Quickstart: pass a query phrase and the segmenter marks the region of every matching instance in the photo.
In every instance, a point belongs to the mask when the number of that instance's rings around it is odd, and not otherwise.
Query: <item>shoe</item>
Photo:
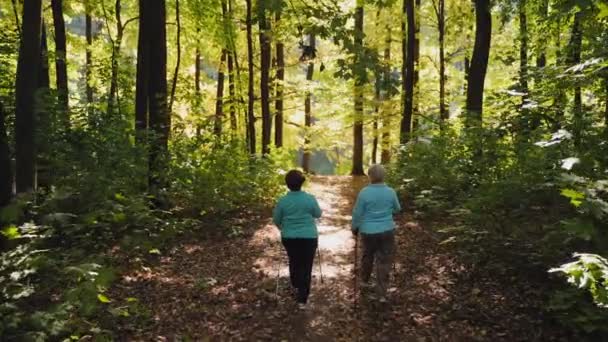
[[[306,311],[308,309],[308,305],[305,303],[298,303],[298,309],[301,311]]]
[[[385,296],[380,296],[378,300],[380,304],[381,303],[383,304],[387,303],[387,300]]]

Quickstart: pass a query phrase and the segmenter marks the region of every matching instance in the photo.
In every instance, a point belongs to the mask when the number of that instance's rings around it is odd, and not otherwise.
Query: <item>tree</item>
[[[270,83],[271,47],[270,34],[269,36],[270,26],[266,13],[267,12],[265,0],[258,0],[258,17],[260,49],[260,88],[261,96],[260,100],[261,104],[262,120],[262,154],[266,155],[270,152],[272,121],[270,111]]]
[[[225,76],[224,72],[227,55],[227,50],[223,48],[221,52],[220,63],[218,69],[218,76],[216,98],[216,105],[214,125],[214,134],[218,137],[220,137],[222,132],[222,124],[224,115],[223,110],[224,83]]]
[[[140,14],[140,26],[138,42],[138,59],[136,89],[136,126],[141,134],[151,129],[151,139],[148,139],[149,147],[149,185],[153,192],[157,191],[164,183],[162,175],[164,169],[163,160],[167,151],[170,128],[170,122],[167,101],[167,81],[166,74],[167,70],[166,29],[166,9],[164,0],[139,0]]]
[[[310,138],[312,123],[312,106],[311,102],[312,92],[308,90],[305,96],[305,129],[304,133],[305,137],[304,142],[302,165],[303,170],[307,173],[311,171],[310,167],[311,149],[310,145],[311,141]],[[314,61],[311,59],[308,64],[306,76],[306,79],[308,83],[307,87],[310,87],[313,79],[314,69]],[[310,34],[308,47],[311,48],[311,51],[315,51],[316,47],[316,40],[314,34]]]
[[[354,94],[354,113],[353,136],[354,137],[352,166],[351,175],[364,175],[363,164],[363,90],[362,88],[365,82],[365,68],[361,60],[363,52],[363,41],[364,33],[363,29],[364,13],[364,0],[357,0],[356,4],[355,15],[354,44],[355,51]]]
[[[254,102],[255,98],[254,89],[255,76],[254,74],[253,53],[252,22],[252,0],[246,0],[246,22],[247,40],[248,62],[248,95],[247,118],[247,137],[250,154],[256,154],[256,140],[255,127]]]
[[[401,122],[400,137],[401,144],[405,144],[409,141],[412,129],[414,86],[415,50],[415,33],[414,0],[403,0],[403,12],[407,19],[407,35],[403,31],[402,48],[403,58],[405,62],[402,69],[403,108],[403,113]],[[403,23],[402,30],[404,31],[405,26]]]
[[[445,0],[433,0],[433,6],[437,21],[439,51],[439,112],[442,123],[441,127],[443,128],[444,126],[443,122],[449,118],[449,114],[446,105],[446,71],[445,48],[446,23],[445,14]]]
[[[177,59],[174,71],[172,82],[168,111],[172,114],[173,104],[175,99],[175,95],[177,86],[179,71],[181,63],[181,31],[182,29],[180,11],[180,4],[179,0],[175,0],[175,8],[176,24],[177,28],[176,33],[176,41]],[[169,114],[168,118],[170,120],[171,116]]]
[[[53,18],[55,35],[55,53],[56,75],[56,81],[58,100],[62,113],[62,119],[66,121],[66,124],[69,124],[68,110],[69,104],[68,100],[69,96],[68,89],[67,60],[66,38],[65,25],[63,13],[63,0],[52,0],[51,3]]]
[[[395,94],[397,90],[393,90],[393,85],[391,79],[391,52],[392,34],[391,25],[390,23],[386,25],[386,35],[384,55],[384,69],[383,86],[385,93],[385,99],[390,100]],[[381,163],[384,164],[389,163],[391,155],[390,151],[392,122],[391,121],[392,111],[388,111],[388,113],[384,113],[382,120]]]
[[[277,41],[276,46],[276,85],[275,89],[276,93],[275,108],[275,145],[278,149],[283,146],[283,120],[284,122],[283,113],[283,85],[285,74],[284,49],[284,45],[282,41]],[[281,9],[279,8],[275,15],[275,21],[278,25],[281,19]]]
[[[19,54],[17,68],[15,97],[16,103],[15,139],[16,165],[16,186],[19,193],[35,190],[36,150],[36,143],[35,139],[36,123],[35,109],[36,103],[36,93],[38,82],[38,66],[40,62],[41,30],[41,17],[42,11],[41,0],[28,0],[24,4],[22,23],[22,36],[20,42]]]
[[[520,46],[520,91],[525,94],[529,93],[528,92],[528,35],[526,5],[526,0],[519,0],[519,30]],[[528,95],[523,95],[524,101],[527,96]]]
[[[467,127],[482,126],[483,99],[484,87],[489,57],[491,38],[492,25],[490,7],[490,0],[475,0],[475,16],[476,20],[475,41],[467,83],[466,112],[467,112],[466,123]]]
[[[11,161],[10,154],[6,123],[6,114],[2,103],[0,100],[0,208],[8,204],[12,196],[12,189],[13,185]]]
[[[92,81],[92,45],[93,41],[92,30],[92,22],[91,7],[90,0],[86,0],[85,3],[85,33],[87,44],[85,60],[85,69],[86,96],[87,102],[89,116],[92,114],[93,92]]]

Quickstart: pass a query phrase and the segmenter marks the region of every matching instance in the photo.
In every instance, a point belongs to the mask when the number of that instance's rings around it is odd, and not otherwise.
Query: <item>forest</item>
[[[226,340],[453,341],[608,341],[608,2],[599,0],[0,0],[0,341]],[[350,217],[355,194],[366,182],[366,169],[373,164],[383,164],[388,171],[387,183],[397,191],[405,210],[397,216],[397,244],[390,304],[384,308],[365,301],[353,283],[358,248],[350,234]],[[304,188],[318,197],[322,209],[320,251],[313,282],[314,309],[300,317],[285,300],[286,262],[278,248],[278,232],[269,224],[270,210],[285,189],[282,177],[295,167],[309,178]]]

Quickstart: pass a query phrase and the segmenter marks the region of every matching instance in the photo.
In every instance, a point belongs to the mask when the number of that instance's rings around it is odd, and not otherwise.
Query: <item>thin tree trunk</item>
[[[358,70],[355,76],[354,95],[354,114],[353,137],[354,137],[352,166],[351,175],[364,175],[363,164],[363,94],[364,78],[359,74],[366,71],[361,70],[365,67],[361,61],[362,57],[360,55],[363,49],[363,42],[364,32],[363,28],[364,18],[364,0],[357,0],[356,6],[355,21],[354,43],[356,52],[356,58],[355,65]]]
[[[20,40],[22,36],[21,26],[19,20],[19,14],[16,0],[11,0],[12,4],[13,13],[15,18],[16,28],[17,33],[19,34]]]
[[[571,31],[571,35],[569,45],[570,54],[569,59],[569,65],[577,65],[581,63],[582,37],[581,22],[582,12],[575,13]],[[582,131],[582,93],[580,85],[576,84],[574,90],[574,101],[573,105],[574,125],[573,133],[574,137],[574,141],[576,145],[579,145],[581,141]]]
[[[520,53],[520,91],[527,94],[528,90],[528,79],[527,75],[528,65],[528,36],[527,21],[526,4],[526,0],[520,0],[519,5],[519,19]],[[528,96],[523,96],[524,100]]]
[[[200,114],[201,104],[201,88],[200,83],[201,67],[200,69],[201,63],[201,54],[199,44],[200,44],[199,37],[200,33],[200,29],[197,29],[197,42],[195,56],[195,103],[197,114]],[[202,127],[201,122],[197,122],[196,127],[196,136],[200,138]]]
[[[483,96],[485,79],[489,57],[491,38],[492,24],[489,0],[475,0],[475,9],[476,23],[475,40],[468,80],[466,104],[467,117],[466,123],[467,127],[481,127],[482,123],[483,101]]]
[[[35,138],[37,147],[36,178],[36,188],[42,187],[47,188],[50,184],[49,163],[50,153],[47,142],[49,137],[48,132],[52,131],[53,124],[56,122],[55,118],[51,118],[49,111],[50,91],[50,78],[49,71],[48,50],[47,31],[45,22],[43,17],[42,21],[40,41],[41,45],[40,50],[40,54],[38,66],[38,82],[36,94],[37,103],[35,108],[36,126],[37,129]],[[40,127],[47,127],[47,130],[40,130]]]
[[[275,146],[279,148],[283,146],[283,109],[284,105],[283,101],[284,75],[284,46],[283,42],[279,41],[276,44],[276,64],[277,68],[276,73],[276,93],[275,108],[276,112],[275,123]],[[275,18],[277,24],[281,20],[281,10],[279,9],[276,13]]]
[[[0,102],[0,208],[8,204],[12,196],[12,191],[13,183],[11,162],[6,123],[6,114],[2,102]]]
[[[261,54],[260,57],[260,85],[261,99],[262,125],[262,151],[263,155],[270,153],[272,122],[272,118],[270,112],[270,80],[271,44],[269,34],[270,26],[266,14],[266,5],[264,0],[258,0],[258,22],[260,31],[259,36]]]
[[[154,23],[148,23],[149,17],[149,0],[139,0],[139,27],[137,60],[136,83],[135,118],[136,139],[137,143],[141,145],[147,144],[147,131],[149,126],[148,111],[148,87],[150,75],[149,76],[150,63],[151,43],[148,37],[151,24]]]
[[[27,192],[35,190],[36,148],[35,132],[36,128],[36,93],[38,82],[38,65],[40,61],[41,35],[41,15],[42,9],[41,0],[29,0],[24,3],[22,26],[22,36],[20,42],[19,54],[17,67],[15,96],[16,106],[15,111],[16,115],[15,120],[16,184],[18,193]]]
[[[391,74],[391,53],[392,33],[391,26],[389,23],[386,27],[387,31],[386,44],[384,52],[384,61],[385,65],[384,76],[384,89],[386,94],[386,99],[389,100],[393,97],[394,93],[392,89]],[[390,145],[391,133],[391,121],[390,117],[392,114],[390,110],[383,113],[382,123],[381,162],[383,164],[390,162]]]
[[[446,79],[445,56],[445,0],[438,0],[437,13],[439,40],[439,81],[440,89],[439,106],[440,118],[442,122],[441,128],[445,127],[444,122],[449,119],[449,114],[446,105]]]
[[[230,106],[229,105],[230,113],[230,126],[233,137],[235,137],[238,130],[238,124],[236,110],[236,91],[235,80],[234,67],[233,54],[230,52],[227,57],[228,73],[229,92],[229,96]]]
[[[379,141],[379,118],[380,114],[381,94],[381,74],[380,70],[377,70],[376,73],[375,87],[374,106],[373,131],[372,151],[371,160],[373,164],[377,163],[377,156]]]
[[[55,35],[55,53],[56,75],[56,82],[59,105],[61,109],[61,118],[66,123],[66,128],[69,124],[68,110],[69,106],[68,78],[67,71],[67,58],[66,37],[65,24],[63,14],[63,0],[52,0],[51,3],[53,16]]]
[[[544,68],[546,65],[546,44],[545,39],[539,39],[539,49],[538,47],[539,54],[537,57],[536,64],[537,68]],[[541,7],[540,11],[541,23],[546,23],[548,15],[548,10],[549,0],[541,0]]]
[[[419,124],[419,116],[420,112],[419,105],[419,86],[420,54],[420,14],[421,0],[415,0],[414,13],[415,26],[414,45],[414,76],[413,80],[414,84],[413,101],[413,130],[415,131]]]
[[[92,21],[90,5],[87,1],[85,4],[86,11],[85,18],[85,32],[87,44],[86,50],[85,65],[86,70],[85,71],[86,94],[88,113],[90,116],[92,113],[93,96],[92,79],[92,44],[93,40],[92,33]]]
[[[312,123],[312,108],[311,99],[312,95],[311,91],[307,91],[305,97],[305,134],[303,154],[302,167],[305,173],[310,173],[311,169],[310,167],[311,151],[311,142],[310,138]],[[314,73],[314,63],[311,58],[308,65],[306,77],[307,83],[307,87],[310,87],[313,79]],[[316,47],[316,42],[315,35],[311,34],[309,38],[309,45],[313,52]]]
[[[253,57],[252,19],[252,0],[246,0],[247,14],[246,20],[247,40],[248,62],[248,96],[247,119],[247,136],[250,154],[256,154],[256,140],[255,127],[254,102],[255,98],[254,89],[255,76],[254,72]]]
[[[222,133],[223,119],[224,115],[223,106],[224,86],[225,74],[224,72],[227,55],[227,50],[223,49],[221,53],[220,63],[218,69],[218,79],[216,97],[216,105],[214,125],[214,134],[219,138]]]
[[[413,106],[414,84],[414,74],[415,62],[414,58],[415,54],[415,33],[414,0],[404,0],[404,11],[407,17],[407,39],[403,40],[404,47],[403,48],[405,64],[404,62],[405,75],[402,81],[404,82],[403,87],[404,91],[403,106],[403,114],[401,123],[400,138],[402,145],[409,141],[412,130]]]
[[[118,89],[118,62],[123,34],[123,28],[121,14],[121,0],[116,0],[115,5],[115,15],[116,21],[117,35],[116,39],[112,48],[111,65],[111,71],[110,88],[108,96],[108,101],[107,108],[108,116],[112,116],[114,109],[114,105],[115,99]],[[108,36],[112,33],[108,32]]]
[[[176,65],[174,71],[172,83],[171,90],[170,100],[168,110],[171,114],[175,98],[175,95],[178,79],[179,70],[181,62],[181,29],[180,9],[180,5],[179,0],[175,0],[176,11],[175,13],[176,17],[177,31],[176,36],[177,52],[177,56]],[[168,119],[169,117],[169,121],[171,117],[169,114]]]

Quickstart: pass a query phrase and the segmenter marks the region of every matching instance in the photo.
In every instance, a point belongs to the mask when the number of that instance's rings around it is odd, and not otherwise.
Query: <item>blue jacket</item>
[[[383,183],[380,184],[371,184],[362,189],[359,194],[353,211],[352,220],[352,226],[353,230],[358,230],[364,234],[376,234],[392,230],[396,227],[393,218],[393,214],[398,212],[402,209],[395,191]]]
[[[317,201],[314,196],[302,191],[291,191],[278,200],[273,212],[273,221],[281,231],[281,238],[317,238],[318,234],[315,219],[321,217],[322,213]]]

